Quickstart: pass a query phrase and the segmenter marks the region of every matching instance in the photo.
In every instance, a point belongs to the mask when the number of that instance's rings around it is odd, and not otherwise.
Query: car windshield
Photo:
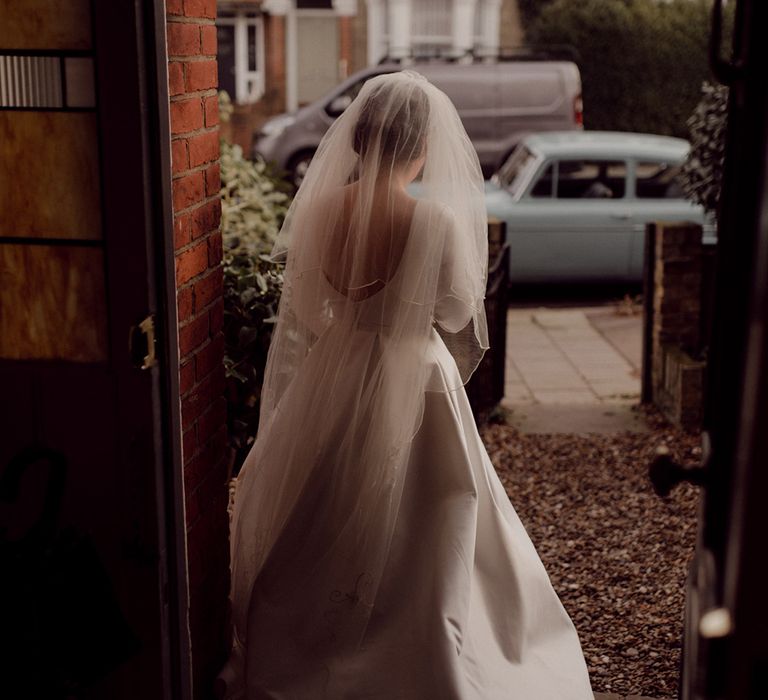
[[[536,155],[532,152],[522,143],[510,156],[500,169],[497,174],[499,182],[502,186],[506,187],[512,195],[517,194],[524,179],[523,175],[525,174],[536,159]]]

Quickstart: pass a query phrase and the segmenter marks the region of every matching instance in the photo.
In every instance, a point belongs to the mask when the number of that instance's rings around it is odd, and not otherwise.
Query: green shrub
[[[679,181],[687,197],[696,203],[701,204],[709,213],[717,213],[720,195],[727,123],[728,90],[726,86],[704,83],[702,87],[703,96],[688,121],[690,132],[691,150],[680,172]]]
[[[555,0],[543,7],[526,31],[529,43],[534,45],[570,44],[578,51],[584,99],[585,128],[657,133],[681,136],[687,136],[686,120],[698,101],[700,85],[710,75],[707,54],[710,26],[710,0],[578,0]]]
[[[528,27],[532,22],[536,20],[544,8],[554,0],[517,0],[517,3],[522,23],[524,28]]]
[[[235,472],[239,468],[255,436],[258,423],[260,392],[273,323],[276,315],[283,282],[282,267],[265,259],[279,231],[290,202],[290,185],[275,175],[263,161],[250,161],[244,157],[241,148],[221,140],[221,172],[222,232],[223,242],[225,367],[227,386],[229,445],[236,451]],[[226,118],[227,98],[220,96],[221,117]]]

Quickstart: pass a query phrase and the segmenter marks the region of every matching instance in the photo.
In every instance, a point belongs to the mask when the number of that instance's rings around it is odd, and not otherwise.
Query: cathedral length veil
[[[270,687],[281,678],[306,673],[308,687],[320,687],[365,644],[366,630],[375,618],[377,590],[385,568],[402,493],[411,442],[420,427],[426,391],[454,391],[466,384],[488,345],[484,301],[487,272],[487,226],[482,177],[477,155],[449,98],[418,73],[406,70],[371,78],[325,135],[287,214],[270,257],[285,262],[284,285],[265,372],[257,437],[238,477],[231,512],[231,600],[234,638],[228,669],[250,688]],[[457,373],[437,379],[428,358],[437,331],[456,362]],[[407,169],[417,170],[423,159],[423,171],[411,195],[398,185]]]

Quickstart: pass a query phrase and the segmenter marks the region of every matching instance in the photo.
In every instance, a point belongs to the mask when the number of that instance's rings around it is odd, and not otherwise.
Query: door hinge
[[[144,370],[152,367],[157,364],[156,355],[155,326],[154,316],[150,314],[137,325],[131,327],[129,337],[129,351],[132,364],[136,367]]]

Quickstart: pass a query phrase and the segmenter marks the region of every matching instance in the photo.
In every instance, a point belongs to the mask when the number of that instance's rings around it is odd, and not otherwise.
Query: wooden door
[[[765,595],[765,536],[768,529],[768,296],[768,90],[764,69],[768,62],[768,47],[761,33],[768,22],[768,5],[760,0],[739,0],[736,6],[736,26],[733,61],[712,57],[717,78],[730,85],[729,120],[718,227],[713,323],[707,369],[708,376],[704,412],[704,465],[693,472],[671,465],[656,474],[662,481],[686,478],[704,484],[698,541],[687,584],[684,645],[681,669],[680,699],[685,700],[756,700],[768,697],[768,602]],[[715,2],[714,44],[719,55],[718,16],[722,2]]]
[[[3,437],[0,441],[0,550],[3,560],[3,661],[11,666],[2,681],[7,697],[150,698],[189,697],[182,497],[178,438],[178,375],[170,224],[168,108],[162,2],[117,0],[108,4],[86,0],[0,0],[0,421]]]

